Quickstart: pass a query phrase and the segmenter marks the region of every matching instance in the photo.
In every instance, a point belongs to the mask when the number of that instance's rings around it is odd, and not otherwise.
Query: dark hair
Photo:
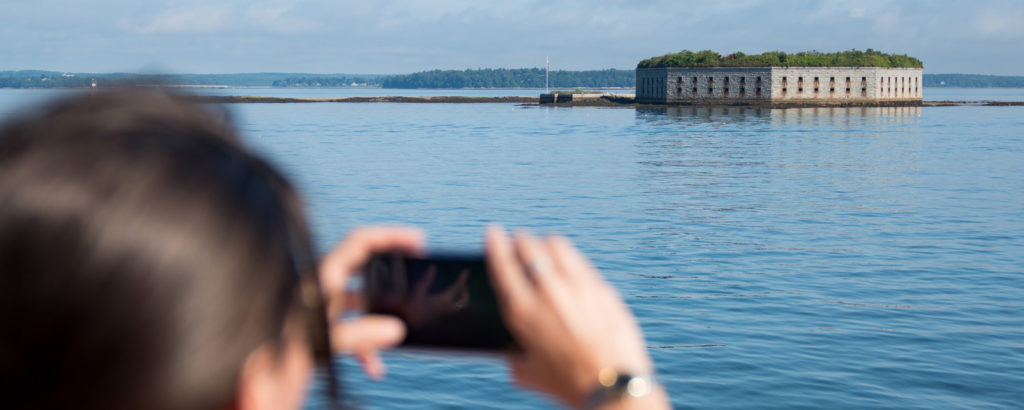
[[[229,406],[236,391],[237,376],[248,354],[267,341],[280,343],[286,318],[301,310],[300,275],[313,270],[313,248],[299,199],[291,185],[271,166],[242,147],[225,114],[158,90],[120,91],[76,96],[56,102],[0,127],[0,365],[3,406],[42,408],[213,408]]]

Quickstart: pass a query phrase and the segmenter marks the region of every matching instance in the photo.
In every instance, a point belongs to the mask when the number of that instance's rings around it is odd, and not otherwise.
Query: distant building
[[[760,104],[859,105],[880,104],[885,105],[920,104],[922,97],[922,68],[841,67],[658,67],[654,68],[637,68],[636,73],[636,102],[643,104]]]

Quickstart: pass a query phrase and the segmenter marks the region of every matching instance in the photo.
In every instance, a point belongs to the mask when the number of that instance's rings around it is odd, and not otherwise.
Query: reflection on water
[[[776,109],[752,107],[667,106],[654,108],[648,107],[636,109],[636,118],[648,122],[672,122],[692,124],[742,124],[747,125],[765,123],[780,125],[848,126],[852,124],[907,123],[917,121],[923,112],[921,106],[901,107],[814,107]]]
[[[743,107],[719,107],[697,106],[667,106],[665,107],[648,107],[636,109],[636,117],[645,121],[658,122],[668,121],[677,122],[683,122],[695,124],[714,123],[751,123],[762,122],[770,118],[771,109],[767,108]]]
[[[847,126],[858,123],[863,124],[901,124],[917,122],[922,114],[922,107],[918,106],[908,107],[820,107],[773,109],[771,113],[771,117],[773,125],[826,125]]]

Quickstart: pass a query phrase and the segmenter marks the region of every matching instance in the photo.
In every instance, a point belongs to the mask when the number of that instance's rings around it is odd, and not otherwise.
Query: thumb
[[[370,349],[375,350],[393,347],[402,342],[405,336],[405,327],[402,321],[395,317],[383,315],[366,315],[359,318],[346,320],[335,324],[331,331],[332,347],[335,352],[350,353]]]
[[[332,339],[333,351],[345,353],[353,353],[367,375],[374,379],[381,379],[385,373],[385,367],[379,356],[379,350],[392,347],[400,343],[405,338],[405,328],[403,323],[395,317],[380,315],[368,315],[357,319],[347,320],[335,325],[332,331]]]

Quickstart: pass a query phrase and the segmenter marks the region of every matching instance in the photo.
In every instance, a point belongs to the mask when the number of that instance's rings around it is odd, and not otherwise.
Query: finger
[[[374,350],[364,350],[356,353],[355,356],[357,360],[360,364],[365,374],[372,379],[377,380],[383,379],[386,373],[386,369],[384,364],[379,355],[378,351]]]
[[[544,281],[557,280],[555,269],[552,258],[547,250],[541,244],[540,240],[526,231],[518,231],[513,238],[513,244],[517,257],[522,265],[526,268],[526,273],[529,278],[535,282],[542,280]]]
[[[533,266],[530,270],[530,278],[535,282],[539,293],[544,295],[550,300],[563,307],[569,302],[569,291],[561,273],[557,272],[551,256],[540,240],[527,232],[516,233],[514,240],[515,247],[524,266]]]
[[[367,315],[360,318],[336,322],[331,329],[331,335],[332,347],[335,352],[345,353],[360,352],[390,348],[400,344],[404,339],[406,333],[404,324],[398,318],[382,315]]]
[[[431,285],[432,285],[436,277],[436,272],[437,270],[435,265],[430,265],[423,279],[415,287],[412,295],[414,300],[421,300],[425,298]]]
[[[603,278],[586,258],[583,254],[579,252],[569,239],[561,236],[554,236],[548,238],[545,245],[549,250],[555,265],[562,271],[567,281],[580,285],[599,283],[603,283]]]
[[[531,305],[535,295],[535,291],[527,279],[518,260],[515,256],[512,245],[505,231],[500,226],[492,226],[487,228],[486,237],[486,253],[489,273],[504,315],[508,316],[519,316],[513,312],[519,312],[526,307]],[[515,320],[510,320],[509,326],[515,327],[520,324]]]
[[[458,278],[441,293],[447,298],[453,298],[459,295],[468,293],[467,281],[468,279],[469,271],[464,269],[461,272]]]
[[[412,253],[422,252],[424,244],[424,236],[422,231],[414,228],[394,227],[364,227],[353,229],[346,238],[325,255],[320,264],[320,284],[327,300],[328,310],[331,317],[339,315],[344,307],[344,292],[347,286],[349,275],[364,264],[373,251],[395,250]]]
[[[358,269],[364,264],[372,252],[392,250],[413,253],[422,253],[424,246],[424,233],[420,229],[404,227],[386,227],[379,226],[356,228],[349,233],[347,237],[332,249],[324,258],[321,264],[321,282],[325,288],[333,290],[344,289],[349,273]]]

